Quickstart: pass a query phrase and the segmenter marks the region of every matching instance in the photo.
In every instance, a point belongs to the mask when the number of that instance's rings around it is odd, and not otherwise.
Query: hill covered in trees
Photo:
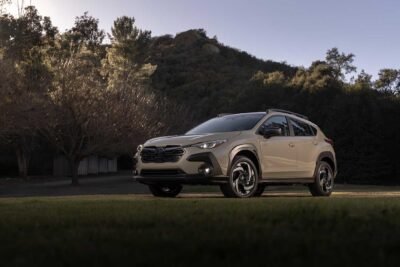
[[[209,38],[204,30],[189,30],[173,36],[151,36],[150,32],[141,30],[135,27],[133,18],[123,17],[116,19],[110,34],[110,43],[103,43],[105,33],[98,28],[98,20],[86,14],[76,18],[74,27],[62,34],[52,25],[50,18],[40,16],[34,7],[28,7],[23,15],[17,18],[4,14],[0,21],[0,74],[2,96],[0,100],[1,122],[0,138],[3,148],[16,152],[21,174],[26,175],[30,165],[29,158],[40,153],[65,155],[73,167],[83,158],[91,154],[114,155],[126,155],[132,153],[136,145],[153,136],[184,132],[197,123],[221,113],[230,112],[246,112],[264,110],[271,107],[287,109],[304,114],[320,126],[328,136],[334,140],[339,166],[339,179],[347,181],[400,181],[399,163],[400,135],[400,70],[382,69],[377,80],[373,81],[371,76],[363,71],[357,72],[353,62],[355,55],[342,53],[336,48],[329,49],[325,59],[316,59],[309,67],[291,66],[285,63],[261,60],[244,52],[222,44],[215,38]]]
[[[155,37],[152,42],[150,50],[150,62],[158,67],[151,78],[153,88],[191,107],[196,117],[203,119],[208,116],[213,116],[222,110],[227,111],[240,94],[248,88],[252,76],[259,71],[268,72],[279,71],[291,76],[296,72],[296,68],[277,62],[260,60],[244,52],[226,46],[220,43],[215,39],[209,39],[204,30],[191,30],[177,34],[174,38],[170,36]]]

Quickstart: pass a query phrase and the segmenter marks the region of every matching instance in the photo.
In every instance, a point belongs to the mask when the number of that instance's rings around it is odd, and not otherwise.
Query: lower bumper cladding
[[[202,163],[198,169],[198,172],[195,174],[187,174],[182,170],[178,168],[172,169],[146,169],[144,166],[139,172],[135,170],[134,173],[134,179],[139,182],[145,184],[168,183],[191,184],[214,184],[227,183],[228,177],[223,176],[221,169],[215,157],[212,153],[200,153],[198,154],[194,154],[188,157],[186,161],[193,162],[200,162]]]
[[[219,176],[217,177],[207,177],[203,175],[199,175],[181,174],[183,175],[169,176],[145,176],[139,175],[134,177],[135,180],[143,184],[167,184],[171,183],[180,184],[192,184],[190,185],[203,184],[205,185],[210,184],[219,184],[228,182],[228,177]]]

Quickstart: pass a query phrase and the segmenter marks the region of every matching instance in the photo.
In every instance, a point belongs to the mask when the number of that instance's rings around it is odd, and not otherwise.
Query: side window
[[[278,127],[282,129],[283,136],[289,136],[290,134],[289,128],[287,120],[285,116],[274,116],[270,118],[261,126],[265,128],[272,127]]]
[[[317,129],[314,127],[310,125],[309,126],[311,129],[313,133],[313,136],[316,136],[317,134]]]
[[[312,128],[309,124],[290,118],[289,117],[294,133],[295,136],[315,136],[314,132]]]

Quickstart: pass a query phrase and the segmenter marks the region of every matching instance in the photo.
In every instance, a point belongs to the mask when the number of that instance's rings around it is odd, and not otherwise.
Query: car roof
[[[296,113],[289,111],[277,109],[270,109],[265,112],[259,111],[261,112],[255,112],[235,113],[223,113],[218,115],[218,117],[232,116],[251,115],[260,115],[264,116],[268,115],[277,114],[294,118],[305,122],[315,127],[320,128],[316,124],[310,121],[306,116]]]
[[[270,109],[265,112],[262,111],[256,112],[233,113],[223,113],[218,115],[218,117],[223,117],[227,116],[228,117],[232,116],[232,117],[236,116],[247,115],[261,115],[265,117],[267,117],[270,115],[280,115],[293,118],[304,122],[312,126],[317,129],[318,132],[322,132],[319,126],[311,121],[306,116],[296,113],[284,110],[274,109]],[[256,125],[258,125],[264,121],[263,119]]]
[[[230,116],[231,115],[237,116],[244,115],[264,115],[272,113],[280,113],[293,115],[300,118],[307,120],[308,120],[308,117],[304,115],[290,111],[281,109],[269,109],[265,112],[256,112],[238,113],[223,113],[218,115],[218,117]]]
[[[266,112],[247,112],[243,113],[223,113],[218,115],[218,117],[233,116],[250,115],[264,115],[264,116],[268,113]]]

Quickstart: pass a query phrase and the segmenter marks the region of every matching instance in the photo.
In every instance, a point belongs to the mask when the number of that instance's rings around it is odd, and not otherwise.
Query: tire
[[[238,198],[247,198],[253,196],[257,190],[258,186],[258,174],[257,169],[255,165],[252,160],[244,156],[239,156],[234,158],[232,162],[231,168],[229,172],[229,178],[228,183],[224,184],[220,186],[221,190],[225,197]]]
[[[314,183],[309,185],[309,189],[312,195],[313,196],[317,197],[322,196],[326,197],[330,196],[333,190],[334,184],[334,177],[333,173],[332,168],[329,163],[325,162],[326,161],[322,161],[317,164],[314,176]]]
[[[148,185],[149,189],[154,196],[159,197],[167,197],[172,198],[177,196],[181,191],[183,187],[181,186],[183,185]]]
[[[257,189],[253,195],[254,197],[258,197],[262,196],[263,193],[266,187],[266,185],[264,184],[258,184],[258,188]]]
[[[220,189],[222,193],[225,196],[223,197],[231,198],[235,196],[230,193],[232,192],[227,189],[227,184],[222,184],[224,185],[220,185]]]

